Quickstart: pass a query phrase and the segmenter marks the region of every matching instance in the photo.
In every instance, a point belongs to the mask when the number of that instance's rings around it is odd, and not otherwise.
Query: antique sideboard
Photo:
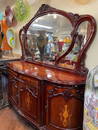
[[[96,24],[95,20],[92,16],[88,15],[81,15],[70,13],[65,12],[61,10],[56,9],[47,5],[43,4],[39,9],[33,18],[20,30],[19,35],[22,51],[22,57],[20,61],[15,61],[7,64],[8,76],[8,98],[9,102],[15,109],[19,114],[34,125],[37,129],[42,130],[78,130],[82,129],[83,118],[83,114],[84,92],[86,78],[88,70],[85,66],[85,62],[86,52],[88,48],[92,42],[94,38],[96,30]]]

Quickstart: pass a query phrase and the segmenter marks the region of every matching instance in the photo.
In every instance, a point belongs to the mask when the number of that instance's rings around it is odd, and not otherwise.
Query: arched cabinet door
[[[29,85],[25,84],[23,84],[22,88],[20,83],[19,86],[21,87],[19,91],[19,96],[20,96],[19,100],[19,104],[21,112],[29,118],[30,121],[30,119],[35,121],[38,122],[38,98],[36,94],[35,93],[35,89],[34,91],[35,88],[32,89],[32,91],[29,87]]]
[[[83,114],[81,110],[83,110],[83,103],[82,99],[83,97],[82,92],[83,94],[83,87],[81,90],[81,87],[77,89],[76,89],[71,86],[63,87],[53,85],[49,84],[51,85],[47,85],[46,98],[47,96],[46,109],[46,123],[47,129],[52,130],[57,130],[74,129],[78,130],[82,128],[82,116]]]

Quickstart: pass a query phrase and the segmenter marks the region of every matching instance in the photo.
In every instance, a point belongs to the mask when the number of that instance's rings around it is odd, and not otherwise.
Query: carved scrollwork
[[[82,88],[82,91],[81,89],[76,87],[75,89],[74,87],[75,91],[74,92],[72,91],[73,89],[74,88],[64,90],[64,88],[62,88],[61,92],[59,92],[59,88],[55,87],[49,90],[48,91],[49,97],[59,96],[59,95],[63,96],[65,100],[69,100],[71,98],[75,98],[79,100],[83,101],[84,96],[84,92]]]
[[[32,87],[32,84],[31,87],[29,88],[31,92],[32,91],[32,93],[36,96],[38,96],[38,90],[37,87]],[[31,87],[32,87],[32,88]]]
[[[80,15],[78,14],[74,14],[70,12],[68,13],[71,18],[74,22],[73,21],[73,26],[75,26],[80,17]]]
[[[57,93],[57,88],[54,87],[53,89],[49,90],[48,89],[48,94],[51,95],[53,95]]]
[[[43,4],[39,9],[36,14],[35,17],[36,15],[40,15],[40,13],[42,13],[46,11],[49,11],[50,9],[54,9],[49,6],[50,5]]]

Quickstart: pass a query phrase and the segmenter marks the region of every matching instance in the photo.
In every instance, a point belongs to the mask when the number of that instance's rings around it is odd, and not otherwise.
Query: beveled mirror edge
[[[74,28],[73,33],[72,31],[73,41],[66,53],[64,54],[60,57],[58,59],[55,63],[56,63],[55,66],[47,65],[45,66],[47,66],[63,70],[67,71],[66,70],[77,73],[79,72],[80,74],[80,72],[84,74],[85,73],[87,73],[87,68],[85,68],[85,64],[84,60],[85,62],[86,53],[94,38],[96,33],[96,22],[93,16],[89,15],[81,15],[70,13],[57,9],[54,8],[49,6],[50,5],[43,4],[39,9],[32,19],[21,29],[19,33],[19,37],[21,45],[22,51],[22,59],[28,61],[26,58],[26,49],[24,45],[21,40],[21,34],[23,30],[24,32],[24,42],[26,41],[26,33],[28,28],[33,21],[39,17],[49,13],[55,13],[60,14],[68,18],[72,24],[72,25]],[[92,31],[91,30],[91,35],[87,42],[86,43],[85,47],[82,49],[81,53],[79,53],[78,61],[77,62],[75,65],[75,69],[73,70],[66,68],[59,67],[57,64],[59,63],[62,58],[72,50],[74,43],[76,33],[79,26],[83,21],[89,21],[91,25]],[[38,63],[38,64],[42,65],[46,65],[43,63],[38,62]],[[31,62],[37,63],[37,62],[33,61]]]

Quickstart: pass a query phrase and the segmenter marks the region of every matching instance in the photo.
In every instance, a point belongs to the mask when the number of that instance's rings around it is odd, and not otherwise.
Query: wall
[[[83,2],[80,4],[79,4],[75,2],[79,0],[50,0],[50,5],[56,8],[64,10],[68,12],[71,12],[81,14],[89,14],[93,16],[94,16],[95,20],[96,18],[96,22],[98,25],[98,11],[97,13],[98,7],[98,0],[89,0],[89,3],[85,4],[83,4]],[[97,37],[98,33],[97,31],[96,36],[92,44],[87,53],[86,61],[86,65],[89,69],[90,70],[93,68],[97,65],[98,65],[98,35]]]

